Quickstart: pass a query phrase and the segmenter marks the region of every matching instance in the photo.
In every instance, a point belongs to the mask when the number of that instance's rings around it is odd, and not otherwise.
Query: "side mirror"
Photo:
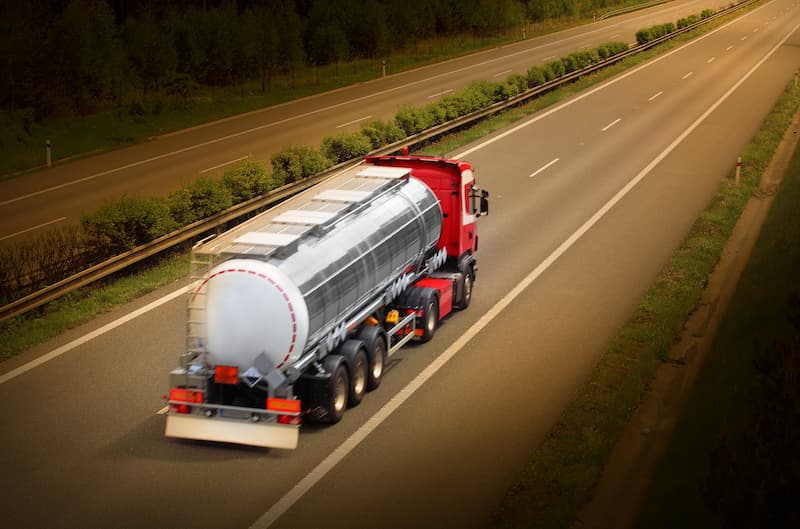
[[[474,186],[472,186],[470,190],[470,202],[472,213],[477,217],[488,214],[489,210],[489,205],[488,198],[489,194],[487,190],[482,190]]]

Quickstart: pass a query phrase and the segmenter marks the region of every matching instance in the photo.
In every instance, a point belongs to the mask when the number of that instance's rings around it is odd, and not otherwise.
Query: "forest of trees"
[[[407,0],[32,0],[8,3],[0,20],[0,107],[39,120],[64,110],[90,115],[101,106],[120,101],[133,92],[144,99],[154,90],[186,98],[200,86],[213,87],[233,86],[258,79],[262,92],[269,89],[273,74],[290,74],[300,65],[325,65],[359,58],[382,57],[427,39],[463,34],[489,36],[521,28],[527,23],[586,13],[596,9],[621,4],[622,0]]]

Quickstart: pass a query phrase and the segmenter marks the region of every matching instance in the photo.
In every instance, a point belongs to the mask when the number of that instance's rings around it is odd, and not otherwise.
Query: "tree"
[[[177,54],[172,36],[165,24],[160,23],[152,11],[147,10],[135,18],[129,18],[126,22],[124,32],[124,38],[130,61],[134,71],[142,84],[143,96],[147,95],[148,87],[156,87],[159,80],[175,71],[177,63]]]
[[[312,5],[309,14],[309,21],[306,31],[306,49],[310,62],[317,66],[339,61],[347,57],[349,47],[347,37],[342,26],[341,11],[334,2],[317,2]]]
[[[403,28],[403,31],[393,31],[389,32],[391,44],[393,48],[405,49],[409,44],[413,44],[415,48],[419,40],[433,36],[436,31],[436,19],[432,0],[420,0],[414,3],[413,8],[404,0],[390,0],[387,4],[387,24],[389,28]]]
[[[278,47],[278,63],[285,73],[292,73],[292,87],[296,82],[296,67],[304,62],[305,56],[303,37],[304,30],[302,21],[294,9],[294,3],[286,0],[275,0],[273,7],[277,23]]]
[[[248,10],[244,19],[253,25],[252,30],[255,47],[254,51],[256,64],[260,76],[262,93],[266,91],[267,86],[271,86],[272,74],[277,67],[280,42],[277,26],[277,22],[268,6],[260,5]]]
[[[377,0],[342,0],[342,8],[344,18],[347,22],[346,29],[347,37],[353,55],[364,57],[375,57],[388,52],[388,29],[386,15],[384,8]]]
[[[101,0],[72,0],[58,18],[52,28],[52,53],[59,86],[80,112],[86,111],[92,102],[110,97],[115,68],[119,62],[121,53],[114,16],[107,4]]]

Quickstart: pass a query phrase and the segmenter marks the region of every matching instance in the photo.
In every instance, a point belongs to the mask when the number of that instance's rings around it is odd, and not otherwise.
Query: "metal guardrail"
[[[316,175],[239,204],[205,219],[201,220],[119,255],[17,300],[0,308],[0,322],[36,308],[78,288],[85,286],[143,260],[214,230],[227,223],[269,206],[311,187],[357,162],[357,161],[344,162]],[[627,51],[535,87],[506,100],[419,133],[371,152],[370,155],[384,155],[397,152],[404,146],[411,148],[427,143],[433,139],[475,123],[497,113],[522,104],[560,86],[613,64],[635,54],[655,46],[675,36],[692,30],[702,25],[761,0],[746,0],[722,10],[707,18],[642,45],[633,46]]]

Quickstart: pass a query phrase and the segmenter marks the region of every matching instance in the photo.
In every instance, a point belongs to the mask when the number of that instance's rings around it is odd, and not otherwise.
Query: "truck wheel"
[[[438,322],[439,317],[438,304],[438,300],[436,295],[430,295],[425,302],[423,328],[422,327],[423,333],[420,339],[423,342],[428,342],[433,338]]]
[[[463,274],[461,287],[461,295],[456,308],[459,310],[464,310],[470,305],[474,281],[471,266]]]
[[[366,348],[368,365],[367,390],[375,390],[381,383],[385,369],[388,354],[387,349],[387,342],[384,331],[378,326],[365,326],[360,331],[358,337],[364,344]]]
[[[328,382],[324,406],[326,413],[323,419],[326,423],[333,424],[338,423],[342,418],[346,410],[348,402],[349,380],[347,369],[344,362],[338,362]]]
[[[365,347],[363,341],[350,339],[346,341],[342,346],[341,353],[347,361],[349,373],[348,404],[351,407],[357,406],[362,400],[366,392],[368,373],[368,362]]]

